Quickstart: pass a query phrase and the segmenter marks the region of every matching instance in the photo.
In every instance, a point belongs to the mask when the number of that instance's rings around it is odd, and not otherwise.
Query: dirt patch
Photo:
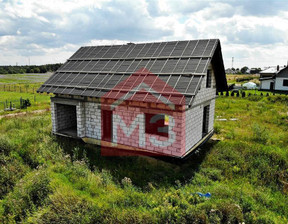
[[[41,110],[38,110],[26,112],[12,113],[13,114],[0,115],[0,119],[5,118],[5,117],[10,118],[15,117],[22,116],[30,114],[36,114],[43,113],[51,110],[49,109],[45,109]]]

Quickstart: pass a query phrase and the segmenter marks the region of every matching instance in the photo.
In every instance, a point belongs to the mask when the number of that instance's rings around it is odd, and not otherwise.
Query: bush
[[[22,178],[25,174],[30,169],[19,161],[18,157],[10,155],[11,156],[6,156],[2,154],[0,154],[0,199],[2,199],[8,192],[12,190],[17,181]]]
[[[6,137],[0,136],[0,154],[2,154],[2,153],[6,155],[9,155],[10,152],[15,150],[16,146],[15,145],[10,139]]]

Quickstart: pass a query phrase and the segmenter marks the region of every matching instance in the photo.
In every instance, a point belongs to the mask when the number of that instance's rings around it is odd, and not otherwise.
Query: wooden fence
[[[12,92],[27,93],[36,93],[37,89],[41,86],[39,85],[34,85],[30,86],[32,85],[16,84],[0,84],[0,91],[8,92]]]

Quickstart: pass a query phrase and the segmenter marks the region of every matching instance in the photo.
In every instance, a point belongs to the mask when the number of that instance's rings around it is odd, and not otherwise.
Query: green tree
[[[242,69],[241,67],[241,72],[242,74],[246,74],[246,73],[248,69],[247,65],[246,67],[245,65]]]

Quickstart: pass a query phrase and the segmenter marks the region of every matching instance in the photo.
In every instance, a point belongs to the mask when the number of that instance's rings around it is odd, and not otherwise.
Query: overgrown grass
[[[4,119],[0,120],[0,223],[7,223],[161,223],[287,223],[288,213],[288,153],[287,149],[288,141],[288,104],[284,97],[273,96],[257,99],[221,97],[216,100],[216,116],[226,117],[227,121],[215,120],[215,137],[221,141],[210,141],[196,154],[181,162],[175,162],[143,157],[101,157],[99,148],[87,145],[80,142],[57,138],[51,135],[51,123],[49,113],[27,117]],[[207,199],[199,197],[196,192],[211,193],[211,198]]]

